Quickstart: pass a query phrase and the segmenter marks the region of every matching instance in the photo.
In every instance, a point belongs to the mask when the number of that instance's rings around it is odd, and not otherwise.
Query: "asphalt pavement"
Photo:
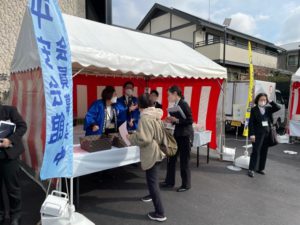
[[[164,224],[171,225],[300,225],[300,143],[296,144],[281,144],[270,149],[265,175],[256,174],[254,178],[246,177],[246,170],[237,172],[226,169],[232,162],[223,162],[217,159],[211,159],[210,163],[206,164],[205,156],[201,156],[199,169],[196,165],[196,155],[192,155],[191,163],[192,177],[192,189],[184,193],[176,193],[175,188],[161,191],[163,202],[168,219]],[[146,214],[154,209],[152,203],[144,203],[140,201],[141,197],[147,194],[147,188],[145,182],[145,174],[139,167],[128,166],[92,175],[82,177],[80,183],[80,204],[77,210],[98,225],[137,225],[156,224],[147,218]],[[39,210],[45,196],[42,190],[22,172],[21,178],[23,189],[23,204],[24,212],[23,225],[36,225],[40,219]],[[238,141],[232,136],[228,136],[226,143],[226,147],[237,147],[237,155],[243,154],[245,142],[241,137]],[[165,173],[165,161],[161,167],[160,177],[163,181]],[[284,154],[284,150],[297,151],[297,155]],[[178,170],[177,175],[177,186],[180,186],[180,175]]]

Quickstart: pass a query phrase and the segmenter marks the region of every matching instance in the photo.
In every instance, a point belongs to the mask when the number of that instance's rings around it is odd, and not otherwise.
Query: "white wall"
[[[206,33],[202,31],[197,31],[195,34],[195,42],[198,42],[205,41],[205,39]]]
[[[144,27],[143,32],[148,33],[150,33],[150,23],[149,23]]]
[[[186,20],[174,15],[172,15],[172,28],[185,24],[190,22]]]
[[[191,26],[183,28],[179,30],[172,31],[172,38],[179,40],[185,41],[188,42],[193,43],[193,33],[196,29],[196,25],[191,25]]]
[[[163,15],[156,18],[152,19],[151,24],[151,32],[154,33],[160,32],[164,30],[170,29],[170,15],[169,13],[164,15]]]
[[[248,51],[247,49],[239,48],[234,46],[226,45],[226,60],[229,61],[236,62],[244,64],[249,64],[249,60]],[[260,66],[270,68],[277,68],[277,62],[278,58],[275,56],[264,54],[254,51],[253,50],[252,55],[253,65],[258,66]],[[223,59],[223,45],[224,44],[221,43],[217,44],[209,45],[201,47],[200,47],[196,49],[198,51],[209,58],[213,60]]]

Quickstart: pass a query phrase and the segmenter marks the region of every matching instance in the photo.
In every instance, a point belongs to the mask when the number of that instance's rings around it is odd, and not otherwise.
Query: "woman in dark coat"
[[[250,160],[248,175],[250,177],[254,177],[254,171],[263,175],[265,174],[264,172],[267,156],[269,146],[269,142],[271,133],[271,127],[273,123],[273,119],[272,114],[280,110],[280,106],[273,102],[268,100],[268,96],[264,92],[257,95],[255,102],[255,106],[251,110],[251,114],[249,122],[249,136],[252,143],[253,148]]]
[[[180,157],[180,168],[182,181],[182,185],[177,189],[177,192],[183,192],[189,190],[191,187],[191,182],[190,159],[190,154],[193,141],[194,134],[193,127],[193,119],[191,109],[188,104],[184,99],[181,89],[177,86],[171,86],[168,91],[168,96],[169,102],[174,104],[175,106],[179,106],[185,115],[186,118],[184,118],[179,114],[172,116],[168,117],[166,121],[171,123],[175,125],[174,136],[176,140],[178,146],[178,150],[176,156],[169,157],[165,182],[161,183],[161,187],[168,188],[174,187],[175,183],[176,165],[178,156]]]

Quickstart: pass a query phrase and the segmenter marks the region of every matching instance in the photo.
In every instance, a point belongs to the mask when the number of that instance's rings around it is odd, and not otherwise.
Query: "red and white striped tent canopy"
[[[192,109],[195,122],[202,124],[203,128],[213,130],[213,140],[212,147],[216,147],[216,118],[220,94],[220,86],[227,77],[227,70],[179,41],[172,40],[114,26],[107,25],[68,15],[63,15],[69,39],[71,50],[73,73],[77,73],[73,80],[74,117],[82,118],[92,102],[98,98],[101,91],[105,85],[112,85],[116,87],[118,93],[122,95],[122,84],[129,79],[135,83],[137,94],[143,93],[146,86],[152,88],[156,88],[161,94],[161,101],[167,108],[167,88],[173,84],[177,84],[184,90],[184,94]],[[38,171],[41,166],[45,139],[45,103],[43,91],[42,73],[36,44],[34,38],[32,22],[26,11],[23,21],[11,67],[11,104],[17,106],[27,122],[29,129],[24,139],[26,151],[23,158],[29,166]]]
[[[290,111],[289,120],[289,127],[290,135],[300,137],[300,67],[295,74],[292,77],[291,94],[289,106]]]

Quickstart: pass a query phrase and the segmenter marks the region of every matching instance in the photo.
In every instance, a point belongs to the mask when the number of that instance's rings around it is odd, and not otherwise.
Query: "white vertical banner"
[[[198,115],[198,124],[199,124],[201,128],[206,129],[206,122],[208,110],[209,100],[210,96],[211,88],[210,86],[204,86],[201,88],[200,99]]]
[[[156,89],[159,94],[158,101],[158,102],[162,104],[163,92],[163,88],[161,87],[157,87]]]
[[[42,70],[46,108],[46,135],[44,155],[40,176],[42,180],[61,177],[71,177],[73,173],[73,98],[71,54],[68,37],[61,11],[57,0],[29,0],[29,4],[27,8],[27,13],[29,10],[33,28],[34,40],[37,46]]]
[[[97,99],[101,99],[103,97],[101,96],[103,91],[105,88],[105,86],[97,86]]]
[[[116,86],[115,89],[118,97],[121,97],[123,94],[123,87],[121,86]]]
[[[88,109],[87,100],[87,86],[85,85],[77,85],[76,90],[77,88],[77,117],[80,118],[84,118],[86,114]]]
[[[191,101],[192,93],[193,88],[189,86],[188,86],[184,88],[184,94],[185,100],[189,105],[190,106],[191,105]]]

